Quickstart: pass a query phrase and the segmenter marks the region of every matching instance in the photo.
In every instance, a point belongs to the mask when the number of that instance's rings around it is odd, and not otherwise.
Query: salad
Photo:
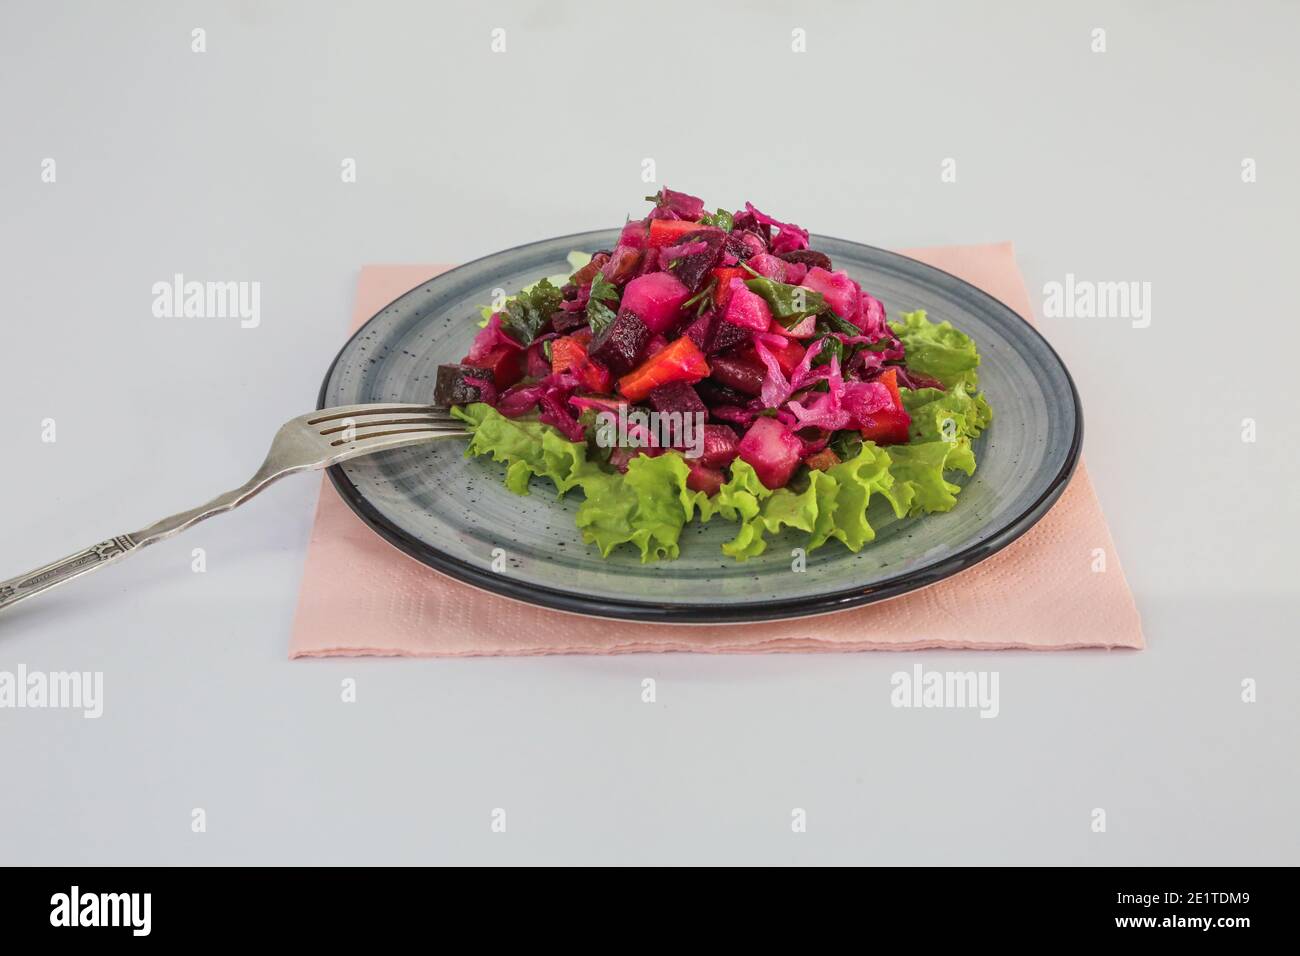
[[[575,519],[586,541],[606,556],[621,545],[638,548],[643,561],[679,557],[679,537],[687,522],[718,518],[737,523],[736,534],[721,550],[741,562],[766,551],[769,536],[786,527],[804,533],[799,544],[808,553],[834,539],[855,553],[876,537],[867,515],[876,497],[898,518],[949,511],[962,489],[948,477],[976,469],[971,442],[991,422],[991,409],[977,388],[978,351],[969,336],[918,311],[887,317],[882,303],[810,245],[808,231],[767,215],[747,202],[743,210],[707,212],[702,199],[664,187],[653,198],[649,215],[625,225],[613,249],[570,255],[571,273],[539,280],[496,308],[484,307],[482,327],[461,363],[439,367],[434,401],[450,406],[473,432],[467,453],[506,462],[505,482],[512,491],[527,495],[532,477],[550,479],[559,495],[582,492]]]

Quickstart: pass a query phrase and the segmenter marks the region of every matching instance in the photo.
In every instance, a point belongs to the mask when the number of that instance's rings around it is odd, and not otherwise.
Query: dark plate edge
[[[875,587],[846,589],[819,596],[705,607],[638,601],[607,601],[514,580],[445,554],[414,539],[387,521],[363,496],[338,465],[326,469],[331,482],[347,505],[375,532],[403,553],[438,571],[483,590],[523,602],[563,612],[614,619],[654,623],[717,625],[794,619],[819,615],[889,599],[930,585],[972,567],[1008,546],[1033,527],[1060,497],[1075,472],[1081,455],[1084,429],[1081,399],[1069,370],[1049,341],[1016,311],[978,287],[946,271],[892,251],[825,236],[836,241],[859,245],[890,257],[910,261],[942,275],[1017,316],[1031,334],[1038,338],[1059,366],[1069,386],[1076,426],[1064,464],[1037,500],[998,533],[934,565]],[[318,394],[317,409],[324,407],[327,386],[344,351],[376,317],[434,279],[487,259],[535,244],[527,243],[472,260],[420,283],[379,310],[342,345],[328,367]],[[539,241],[574,239],[609,230],[600,228]]]

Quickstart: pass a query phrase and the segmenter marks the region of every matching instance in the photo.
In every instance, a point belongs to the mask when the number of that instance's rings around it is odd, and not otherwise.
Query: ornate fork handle
[[[247,500],[288,471],[270,474],[261,472],[246,484],[235,490],[224,494],[197,508],[165,518],[141,531],[116,536],[79,552],[0,583],[0,610],[77,577],[116,562],[137,550],[175,534],[207,518],[230,510]]]
[[[86,573],[107,566],[140,549],[186,529],[200,521],[235,508],[278,479],[291,474],[319,469],[371,454],[415,446],[443,437],[466,437],[468,433],[462,420],[455,418],[446,407],[408,403],[375,403],[319,409],[286,422],[277,432],[265,461],[247,483],[198,507],[164,519],[140,531],[117,536],[68,557],[0,583],[0,610]]]
[[[0,609],[79,575],[122,558],[140,545],[131,534],[114,537],[75,554],[4,582],[0,583]]]

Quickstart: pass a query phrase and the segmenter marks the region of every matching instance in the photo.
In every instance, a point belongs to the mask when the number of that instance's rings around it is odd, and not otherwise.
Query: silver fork
[[[263,464],[248,482],[196,508],[160,520],[140,531],[119,535],[77,553],[0,584],[0,610],[71,579],[116,562],[139,549],[172,536],[205,519],[237,507],[280,478],[303,471],[316,470],[376,452],[420,444],[442,437],[464,437],[469,434],[461,421],[454,419],[446,408],[429,405],[392,403],[355,405],[321,409],[290,420],[279,429]]]

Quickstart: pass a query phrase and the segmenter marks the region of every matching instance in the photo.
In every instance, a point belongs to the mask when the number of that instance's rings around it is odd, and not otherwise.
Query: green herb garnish
[[[827,334],[820,340],[821,346],[811,363],[811,367],[829,364],[833,357],[839,359],[842,365],[845,358],[845,347],[843,342],[834,336]]]
[[[863,334],[862,329],[837,315],[833,310],[828,308],[818,316],[818,326],[821,331],[838,332],[853,337],[857,337]]]
[[[683,311],[688,310],[707,297],[715,290],[717,283],[717,278],[712,278],[703,288],[684,302],[681,307]]]
[[[558,309],[563,298],[560,290],[545,278],[531,288],[507,302],[501,311],[501,323],[503,330],[525,346],[530,345]]]
[[[732,231],[734,224],[734,218],[733,214],[723,209],[719,208],[715,214],[704,213],[699,221],[701,225],[717,227],[728,233]]]
[[[775,319],[788,329],[793,327],[809,315],[818,315],[829,311],[823,295],[805,287],[781,283],[755,274],[757,277],[746,281],[746,286],[766,301]],[[743,261],[742,266],[749,268]]]
[[[599,334],[616,318],[617,306],[620,297],[617,287],[598,272],[593,279],[586,311],[588,323],[594,336]]]

